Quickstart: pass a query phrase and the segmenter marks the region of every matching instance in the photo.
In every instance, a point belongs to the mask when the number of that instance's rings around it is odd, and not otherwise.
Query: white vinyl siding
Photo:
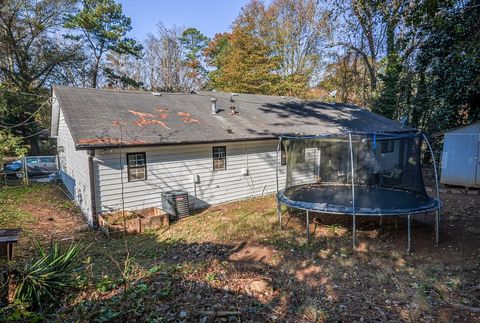
[[[67,125],[62,111],[60,109],[58,124],[57,146],[59,163],[59,172],[62,180],[69,193],[81,210],[89,224],[93,226],[93,221],[91,203],[91,196],[89,172],[88,159],[89,157],[87,151],[79,151],[75,149],[75,145],[69,129]],[[58,101],[54,101],[54,104],[58,104]]]
[[[139,209],[148,207],[161,206],[161,192],[171,190],[183,190],[188,192],[192,207],[199,208],[217,204],[276,192],[276,149],[278,141],[274,140],[215,144],[197,144],[153,147],[145,148],[147,167],[147,180],[128,183],[126,160],[126,153],[139,152],[138,148],[123,149],[121,155],[118,149],[108,150],[97,150],[95,162],[97,203],[97,211],[102,212],[120,209],[122,205],[120,168],[122,163],[123,168],[124,190],[124,201],[126,209]],[[213,164],[212,147],[226,146],[227,169],[220,171],[213,171]],[[285,166],[280,166],[280,188],[285,186]],[[194,183],[198,175],[199,183]]]
[[[398,140],[394,140],[393,142],[392,140],[393,146],[393,151],[389,152],[382,153],[381,147],[377,157],[379,168],[382,171],[386,170],[390,170],[394,168],[398,165],[402,164],[403,163],[399,160],[400,156],[400,141]]]
[[[318,163],[318,152],[317,148],[305,148],[303,152],[303,156],[299,156],[297,157],[299,161],[295,163],[295,167],[292,170],[292,183],[289,185],[297,185],[313,183],[317,182],[316,175],[316,171]]]

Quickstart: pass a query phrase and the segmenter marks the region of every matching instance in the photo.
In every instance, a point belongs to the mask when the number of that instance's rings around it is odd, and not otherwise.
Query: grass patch
[[[258,241],[276,246],[282,246],[286,248],[292,245],[299,245],[304,243],[303,236],[297,231],[298,227],[291,223],[281,231],[279,230],[275,202],[273,195],[267,197],[241,201],[227,204],[211,208],[195,216],[182,219],[172,224],[168,230],[158,230],[157,234],[159,241],[180,240],[185,243],[197,243],[205,241],[227,243],[234,243],[244,241]]]
[[[21,205],[26,201],[27,197],[35,192],[35,188],[28,186],[26,187],[21,186],[13,188],[8,188],[0,189],[0,227],[3,228],[18,228],[16,227],[25,228],[33,221],[33,216],[28,212],[22,210]]]

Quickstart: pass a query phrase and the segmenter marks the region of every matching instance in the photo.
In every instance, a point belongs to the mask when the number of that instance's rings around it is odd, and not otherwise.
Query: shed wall
[[[444,133],[444,142],[442,156],[441,183],[445,184],[465,186],[469,187],[474,186],[478,186],[479,182],[476,181],[478,162],[480,131],[480,122]]]
[[[192,208],[200,208],[222,203],[276,192],[276,159],[277,139],[266,141],[250,141],[230,143],[183,145],[123,149],[121,154],[118,149],[110,150],[96,150],[95,169],[97,204],[97,212],[104,212],[121,209],[122,205],[121,180],[120,171],[123,168],[124,193],[125,209],[139,209],[148,207],[161,206],[161,192],[169,190],[183,190],[189,193]],[[145,152],[147,164],[147,179],[143,181],[128,182],[126,159],[126,154],[132,152]],[[212,146],[226,146],[227,162],[227,169],[213,171]],[[285,166],[281,166],[279,174],[281,188],[285,185]],[[195,185],[193,175],[199,176],[200,182]],[[241,174],[243,169],[248,169],[248,175]]]

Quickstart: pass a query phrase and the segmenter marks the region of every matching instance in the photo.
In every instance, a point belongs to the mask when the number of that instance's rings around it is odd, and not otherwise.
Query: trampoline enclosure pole
[[[408,233],[407,242],[407,253],[410,253],[411,249],[411,215],[409,212],[407,219],[407,229]]]
[[[436,211],[435,218],[435,227],[436,243],[438,246],[439,240],[439,232],[440,212],[440,205],[441,207],[439,191],[438,175],[437,171],[436,160],[434,155],[433,150],[428,139],[424,133],[422,133],[422,134],[431,154],[433,164],[434,168],[434,172],[436,189],[436,194],[438,205],[438,210]]]
[[[279,199],[278,200],[279,184],[279,173],[278,175],[279,169],[279,151],[281,146],[282,138],[283,137],[280,137],[277,145],[276,158],[276,189],[277,215],[279,223],[280,231],[282,228],[281,209],[281,205]]]
[[[355,201],[355,195],[354,174],[354,163],[353,152],[352,137],[350,132],[349,134],[350,158],[351,162],[351,177],[352,197],[352,230],[353,238],[352,236],[353,244],[353,249],[357,248],[356,247],[356,222]]]
[[[279,169],[279,151],[281,146],[282,138],[283,137],[280,137],[277,145],[276,156],[276,184],[277,194],[279,191],[279,173],[278,175]]]

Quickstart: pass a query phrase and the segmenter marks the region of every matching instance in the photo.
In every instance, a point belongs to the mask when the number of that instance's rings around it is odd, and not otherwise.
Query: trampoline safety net
[[[356,213],[364,215],[406,213],[435,208],[438,202],[426,194],[422,173],[421,160],[422,135],[418,133],[402,134],[358,134],[331,136],[299,137],[282,137],[281,144],[282,163],[286,165],[286,185],[279,195],[284,203],[296,207],[334,213],[353,213],[353,204]],[[354,194],[352,194],[352,182],[354,187]]]

